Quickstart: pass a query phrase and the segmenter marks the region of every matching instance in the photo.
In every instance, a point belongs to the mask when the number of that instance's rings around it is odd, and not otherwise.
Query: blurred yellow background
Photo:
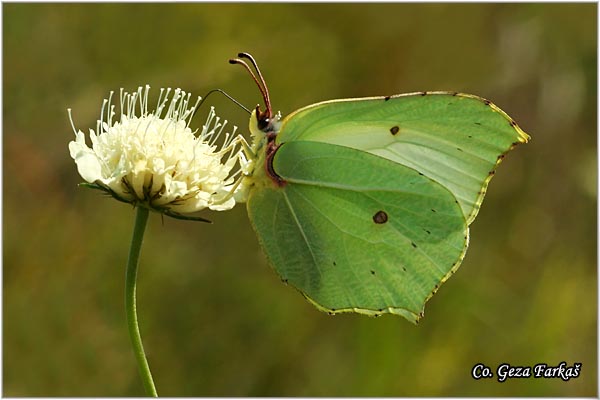
[[[268,82],[275,109],[286,113],[321,100],[431,90],[455,90],[487,97],[508,112],[533,139],[510,154],[496,173],[479,216],[471,228],[471,246],[461,268],[428,303],[420,326],[414,326],[400,317],[331,316],[317,311],[292,288],[284,286],[267,264],[241,204],[230,212],[201,214],[215,222],[211,225],[151,216],[142,254],[138,290],[138,306],[142,334],[159,394],[166,396],[597,396],[597,273],[596,261],[597,143],[597,4],[263,4],[4,4],[3,267],[3,396],[138,396],[144,394],[128,338],[124,310],[124,270],[134,216],[133,208],[77,186],[81,180],[66,147],[74,137],[66,114],[71,106],[77,128],[95,128],[102,100],[110,91],[143,85],[180,87],[198,96],[220,87],[250,108],[261,101],[258,91],[242,68],[226,63],[241,50],[255,55]],[[583,363],[580,377],[567,382],[556,379],[473,380],[470,373],[475,364],[555,365],[562,361]],[[209,100],[219,112],[247,132],[247,115],[219,94]],[[200,110],[195,126],[202,124],[206,110]]]

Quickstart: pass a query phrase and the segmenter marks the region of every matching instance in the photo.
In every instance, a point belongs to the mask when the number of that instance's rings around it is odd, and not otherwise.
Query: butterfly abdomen
[[[281,146],[281,144],[276,144],[274,140],[276,135],[273,135],[273,139],[269,138],[266,149],[265,166],[265,170],[268,177],[274,182],[277,187],[284,187],[287,182],[281,177],[277,173],[274,168],[273,164],[273,160],[275,155],[277,151]]]

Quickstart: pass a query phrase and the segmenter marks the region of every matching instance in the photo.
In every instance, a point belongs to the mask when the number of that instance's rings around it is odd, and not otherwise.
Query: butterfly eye
[[[266,131],[270,124],[270,119],[268,118],[260,118],[262,119],[258,119],[258,128],[262,131]]]
[[[271,131],[272,129],[271,119],[268,111],[260,111],[259,106],[257,106],[256,109],[257,126],[261,131],[266,132]]]

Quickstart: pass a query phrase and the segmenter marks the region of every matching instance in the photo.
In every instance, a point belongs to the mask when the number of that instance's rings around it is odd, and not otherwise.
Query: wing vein
[[[324,276],[320,268],[315,255],[308,239],[293,207],[285,191],[283,191],[283,196],[288,207],[296,223],[310,253],[314,264],[321,278]]]
[[[343,229],[334,221],[320,210],[310,199],[300,192],[297,194],[302,197],[310,205],[316,210],[319,215],[320,215],[338,230],[346,235],[354,237],[359,240],[368,243],[373,243],[368,241],[363,238],[356,235]],[[434,261],[431,257],[420,248],[416,250],[425,257],[432,265],[436,269],[444,276],[446,272],[442,269],[438,263]],[[407,245],[413,241],[395,226],[392,225],[393,230],[401,237],[405,240]],[[384,203],[365,193],[362,194],[381,206]],[[402,226],[407,233],[416,233],[405,225],[398,221],[397,224]],[[384,241],[379,240],[378,243],[382,243],[388,247],[394,247]]]

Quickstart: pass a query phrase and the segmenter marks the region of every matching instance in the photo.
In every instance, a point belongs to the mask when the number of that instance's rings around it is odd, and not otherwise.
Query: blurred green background
[[[126,330],[123,299],[125,265],[134,214],[132,208],[76,186],[81,181],[66,146],[74,138],[65,108],[73,107],[76,126],[87,132],[99,116],[101,102],[110,90],[134,89],[141,85],[181,87],[197,96],[219,87],[250,107],[261,101],[258,91],[243,69],[226,62],[239,51],[249,51],[257,58],[270,87],[274,107],[284,114],[320,100],[431,90],[456,90],[488,97],[511,115],[534,140],[511,153],[496,174],[477,220],[473,223],[470,249],[461,268],[427,304],[425,317],[417,327],[398,317],[330,316],[319,312],[292,289],[283,285],[267,264],[241,204],[230,212],[202,214],[215,222],[211,225],[151,217],[143,250],[138,289],[138,305],[142,333],[159,394],[169,396],[597,396],[597,269],[596,265],[597,139],[597,4],[9,4],[3,4],[4,25],[3,228],[3,396],[133,396],[144,395]],[[583,362],[581,377],[571,380],[514,379],[504,383],[471,379],[471,368],[480,361],[494,369],[503,362],[515,365],[554,364]],[[247,131],[247,114],[217,94],[211,100],[220,114]]]

